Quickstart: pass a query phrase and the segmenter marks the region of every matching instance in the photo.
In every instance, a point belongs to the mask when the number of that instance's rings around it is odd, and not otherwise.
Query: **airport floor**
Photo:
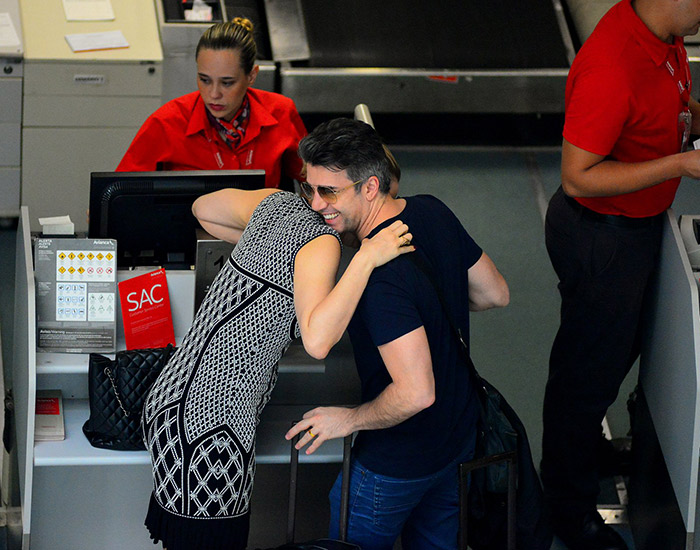
[[[557,327],[559,301],[555,277],[544,246],[543,217],[547,201],[559,184],[560,148],[489,148],[396,146],[393,150],[402,168],[401,195],[429,193],[437,196],[453,209],[470,233],[494,261],[509,283],[512,302],[507,308],[473,314],[471,338],[474,362],[482,375],[499,388],[521,417],[527,429],[535,463],[539,464],[541,435],[541,406],[546,378],[549,350]],[[327,522],[326,494],[338,468],[333,465],[300,472],[300,499],[303,503],[298,521],[298,535],[300,540],[324,535]],[[14,228],[0,229],[0,306],[4,362],[11,362],[14,264]],[[250,548],[262,548],[281,543],[267,538],[275,524],[283,525],[287,499],[270,508],[254,496]],[[635,383],[637,371],[633,371],[623,387],[617,402],[610,411],[608,421],[612,437],[625,437],[629,426],[625,402]],[[286,468],[259,466],[255,494],[279,493],[279,487],[286,485]],[[700,189],[698,182],[684,181],[674,204],[676,214],[700,212]],[[631,534],[625,523],[617,526],[633,550]],[[614,488],[604,492],[604,499],[616,500],[618,494]],[[551,550],[566,549],[558,540]],[[619,501],[600,504],[619,505]]]

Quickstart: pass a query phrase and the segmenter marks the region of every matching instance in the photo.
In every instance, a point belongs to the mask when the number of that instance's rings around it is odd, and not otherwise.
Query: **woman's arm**
[[[398,256],[416,250],[412,245],[404,246],[412,238],[406,225],[398,221],[381,231],[371,239],[364,239],[358,251],[353,258],[338,283],[334,287],[340,256],[340,246],[336,238],[330,235],[324,235],[311,241],[297,253],[294,271],[294,291],[295,307],[305,349],[312,356],[320,359],[325,357],[333,346],[340,340],[352,316],[374,268],[385,263]]]
[[[251,191],[236,189],[223,189],[200,197],[193,203],[192,212],[206,231],[216,238],[233,243],[237,243],[254,210],[263,199],[273,193],[280,191],[276,189],[263,189]]]

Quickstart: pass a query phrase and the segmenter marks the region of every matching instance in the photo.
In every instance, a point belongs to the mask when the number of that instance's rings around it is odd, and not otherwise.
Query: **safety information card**
[[[81,353],[95,352],[104,353],[114,352],[116,345],[116,324],[117,292],[116,277],[116,240],[106,239],[39,238],[35,242],[35,263],[37,326],[37,347],[45,351]]]

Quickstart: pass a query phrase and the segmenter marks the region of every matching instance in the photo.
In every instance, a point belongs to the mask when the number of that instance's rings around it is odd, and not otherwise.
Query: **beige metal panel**
[[[0,78],[0,105],[0,123],[5,123],[9,122],[20,123],[21,119],[22,89],[22,81],[18,78]]]
[[[24,128],[22,132],[23,162],[21,204],[30,206],[32,230],[39,230],[37,218],[47,216],[69,214],[75,224],[76,231],[87,231],[86,211],[88,207],[90,173],[94,171],[111,171],[115,169],[135,134],[138,128]]]
[[[24,104],[24,127],[101,127],[107,133],[114,127],[123,127],[138,128],[150,114],[154,112],[160,105],[160,96],[154,97],[104,97],[86,96],[82,97],[72,96],[26,96]]]
[[[97,63],[49,62],[24,61],[24,96],[34,95],[117,96],[160,96],[162,92],[162,63],[102,62]]]
[[[62,2],[57,0],[20,0],[20,7],[24,40],[24,59],[67,60],[79,62],[87,62],[97,60],[145,60],[162,61],[162,51],[158,31],[154,2],[147,0],[115,0],[111,2],[115,17],[114,21],[67,22]],[[129,44],[129,48],[88,52],[74,53],[68,45],[65,39],[66,34],[103,32],[120,30]]]
[[[0,122],[0,166],[19,166],[20,162],[20,123],[4,123]]]
[[[20,171],[19,167],[10,168],[0,167],[0,218],[5,217],[13,217],[18,216],[19,212],[20,182]]]

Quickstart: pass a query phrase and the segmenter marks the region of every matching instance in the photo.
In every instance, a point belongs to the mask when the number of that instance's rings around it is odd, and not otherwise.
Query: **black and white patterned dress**
[[[300,337],[293,301],[293,273],[296,254],[307,243],[320,235],[336,233],[296,195],[284,191],[267,196],[258,206],[233,253],[214,281],[182,343],[154,384],[144,407],[143,420],[146,445],[150,452],[154,479],[154,490],[146,524],[155,540],[161,540],[168,550],[204,548],[245,548],[248,528],[248,513],[255,469],[255,434],[261,412],[268,400],[277,378],[277,363],[293,339]]]

